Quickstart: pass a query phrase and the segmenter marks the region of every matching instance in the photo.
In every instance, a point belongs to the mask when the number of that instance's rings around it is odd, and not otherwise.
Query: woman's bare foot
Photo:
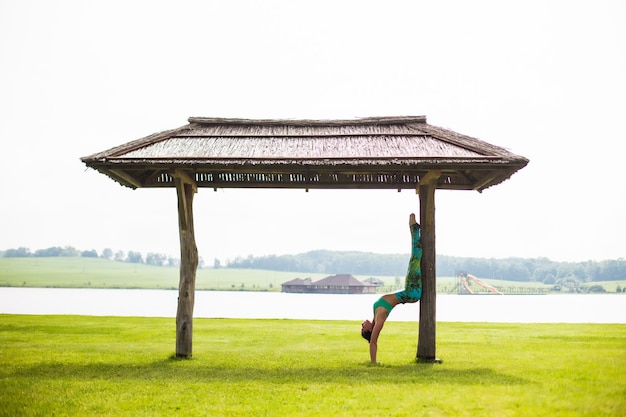
[[[412,213],[411,212],[409,222],[410,226],[411,226],[417,223],[415,216],[415,215],[416,214]]]

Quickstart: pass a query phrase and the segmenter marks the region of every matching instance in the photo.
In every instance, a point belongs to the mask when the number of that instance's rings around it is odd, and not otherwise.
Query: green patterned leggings
[[[420,230],[420,224],[414,224],[410,226],[411,232],[412,250],[405,281],[405,289],[394,293],[400,302],[401,303],[416,303],[421,297],[422,293],[421,266],[422,250]]]

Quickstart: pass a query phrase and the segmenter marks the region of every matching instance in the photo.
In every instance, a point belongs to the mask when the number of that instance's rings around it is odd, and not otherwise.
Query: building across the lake
[[[364,280],[363,282],[366,283],[373,285],[377,287],[381,287],[384,286],[384,281],[383,281],[380,279],[372,277],[369,278]]]
[[[291,293],[310,293],[333,294],[351,294],[376,293],[376,286],[369,283],[365,283],[358,280],[349,274],[340,274],[338,275],[329,276],[318,281],[313,282],[310,278],[302,279],[298,278],[281,284],[282,286],[282,292]]]

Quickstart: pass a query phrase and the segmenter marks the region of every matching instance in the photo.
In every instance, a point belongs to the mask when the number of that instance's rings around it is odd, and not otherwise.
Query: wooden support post
[[[198,253],[195,240],[193,221],[193,211],[192,206],[194,194],[197,190],[195,182],[185,174],[177,173],[173,174],[175,181],[178,199],[179,232],[181,256],[178,307],[176,321],[176,356],[186,358],[192,356],[193,315],[195,292],[196,273],[198,262]]]
[[[423,248],[421,264],[422,280],[422,297],[420,301],[420,312],[419,331],[417,351],[417,362],[437,363],[441,362],[436,356],[436,271],[435,264],[436,260],[435,237],[435,193],[437,180],[440,175],[440,171],[432,171],[423,177],[418,187],[420,204],[420,216],[422,247]]]

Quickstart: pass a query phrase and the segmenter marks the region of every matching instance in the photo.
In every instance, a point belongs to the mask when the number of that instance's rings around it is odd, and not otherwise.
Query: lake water
[[[448,322],[571,323],[626,323],[626,295],[609,294],[587,295],[457,295],[439,294],[437,298],[437,321]],[[24,288],[0,287],[0,314],[59,314],[108,316],[176,317],[178,291],[171,290],[80,289]],[[372,304],[380,295],[295,294],[274,292],[196,291],[194,318],[269,318],[292,319],[347,320],[363,320],[372,316]],[[390,321],[417,321],[419,317],[419,304],[406,304],[395,308],[389,318]]]

